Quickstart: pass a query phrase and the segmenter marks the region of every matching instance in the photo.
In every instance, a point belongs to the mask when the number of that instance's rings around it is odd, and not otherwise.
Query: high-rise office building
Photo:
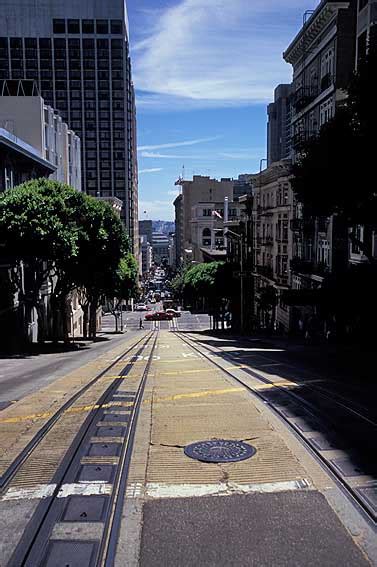
[[[289,157],[291,150],[291,137],[290,133],[291,123],[291,84],[281,84],[275,89],[274,96],[274,102],[269,104],[267,109],[268,115],[267,140],[267,157],[268,165]]]
[[[3,0],[1,4],[0,33],[0,79],[35,79],[46,103],[59,111],[60,115],[82,140],[82,190],[94,196],[103,197],[116,197],[123,202],[122,215],[136,253],[138,244],[136,130],[134,92],[131,76],[126,5],[125,0],[87,0],[78,2],[73,0]]]

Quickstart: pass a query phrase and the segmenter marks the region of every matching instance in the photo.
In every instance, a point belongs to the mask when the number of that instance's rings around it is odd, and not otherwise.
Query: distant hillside
[[[168,234],[175,231],[175,223],[171,221],[165,221],[155,220],[157,221],[152,221],[153,230],[154,232],[158,232],[164,234]]]

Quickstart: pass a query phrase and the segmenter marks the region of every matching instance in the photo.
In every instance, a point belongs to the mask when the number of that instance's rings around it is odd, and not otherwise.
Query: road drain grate
[[[115,456],[119,456],[121,451],[121,444],[119,443],[103,442],[105,443],[98,443],[90,444],[89,449],[87,455],[91,457]]]
[[[256,449],[252,446],[241,441],[237,441],[220,439],[215,439],[194,443],[185,447],[184,451],[185,455],[193,459],[205,462],[218,463],[236,462],[248,459],[256,453]]]
[[[98,437],[124,437],[126,434],[127,429],[126,427],[116,426],[109,426],[105,425],[107,426],[98,426],[96,433],[97,438]]]
[[[53,541],[48,548],[45,560],[42,564],[46,567],[90,567],[95,564],[95,559],[97,552],[97,542],[92,542],[74,541],[70,542],[66,541]]]
[[[101,419],[102,422],[128,422],[130,417],[130,413],[124,414],[106,413],[108,414],[103,415]]]
[[[82,465],[78,477],[78,481],[92,482],[101,481],[111,483],[114,477],[115,473],[116,467],[112,465]]]
[[[104,520],[107,507],[109,502],[109,498],[105,496],[74,496],[69,498],[64,513],[62,521],[65,522],[78,522],[82,523],[89,522],[101,522]]]

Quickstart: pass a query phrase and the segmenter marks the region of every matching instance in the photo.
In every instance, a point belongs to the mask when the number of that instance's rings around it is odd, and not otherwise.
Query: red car
[[[165,312],[163,311],[156,311],[149,313],[145,316],[145,320],[148,321],[156,321],[167,320],[171,320],[173,319],[173,315]]]

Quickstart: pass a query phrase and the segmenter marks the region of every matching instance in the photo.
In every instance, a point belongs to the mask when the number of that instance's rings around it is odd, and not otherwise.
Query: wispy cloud
[[[183,155],[167,154],[152,152],[151,152],[144,151],[140,152],[140,157],[144,158],[163,159],[207,159],[208,157],[209,156],[193,155]]]
[[[153,173],[162,171],[164,169],[162,168],[150,168],[148,169],[142,169],[137,172],[140,174],[149,173]]]
[[[245,160],[260,159],[261,156],[265,154],[265,150],[262,146],[261,148],[250,148],[230,150],[220,150],[209,152],[203,152],[202,154],[192,155],[175,154],[154,152],[146,151],[142,151],[139,153],[139,157],[144,158],[155,159],[200,160],[211,161],[236,160]]]
[[[213,136],[215,137],[210,137],[179,142],[167,143],[155,145],[146,145],[138,147],[138,151],[150,150],[163,149],[173,148],[187,146],[191,146],[199,144],[217,140],[221,138],[221,136]]]
[[[149,28],[134,48],[134,80],[139,93],[138,106],[144,108],[193,108],[264,103],[271,99],[274,87],[280,82],[290,81],[291,69],[282,59],[282,53],[300,27],[303,10],[316,7],[318,0],[291,0],[282,7],[281,0],[202,0],[181,0],[156,13]]]

